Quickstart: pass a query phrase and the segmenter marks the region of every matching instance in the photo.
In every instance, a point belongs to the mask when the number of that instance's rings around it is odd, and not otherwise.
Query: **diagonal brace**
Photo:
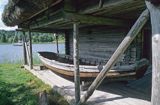
[[[105,77],[107,73],[111,68],[117,61],[120,56],[121,56],[131,43],[141,30],[145,24],[148,20],[149,16],[149,12],[147,8],[146,10],[142,12],[142,13],[135,23],[132,27],[130,31],[129,31],[127,35],[118,47],[107,63],[99,74],[96,78],[91,85],[88,90],[81,99],[79,103],[77,104],[79,105],[84,104],[93,93],[96,89],[101,83]]]

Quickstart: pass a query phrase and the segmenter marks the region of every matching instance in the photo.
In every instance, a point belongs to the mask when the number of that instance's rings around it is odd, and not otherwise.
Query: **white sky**
[[[17,28],[18,27],[9,27],[5,26],[1,19],[2,17],[2,15],[4,7],[8,2],[8,0],[0,0],[0,30],[3,30],[1,29],[6,30],[13,30]]]

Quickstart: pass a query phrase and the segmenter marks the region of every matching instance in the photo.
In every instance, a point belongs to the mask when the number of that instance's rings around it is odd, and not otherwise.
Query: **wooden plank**
[[[135,81],[131,82],[128,84],[127,85],[127,86],[132,88],[132,89],[140,91],[147,94],[146,97],[148,94],[148,97],[152,97],[150,96],[151,94],[150,95],[151,91],[152,82],[151,84],[152,77],[152,73],[148,73],[146,74],[141,78]],[[146,72],[148,72],[147,70]]]
[[[72,48],[75,50],[73,50],[74,68],[75,72],[74,70],[74,75],[75,89],[75,101],[77,105],[80,100],[80,79],[79,64],[79,34],[78,36],[79,32],[78,33],[79,30],[78,25],[80,24],[76,23],[73,23],[73,43],[74,47]]]
[[[106,74],[116,62],[120,56],[121,56],[131,43],[135,37],[136,37],[147,21],[149,16],[149,11],[146,9],[141,15],[131,29],[127,35],[121,43],[110,59],[102,70],[92,84],[89,88],[85,95],[82,97],[80,103],[79,101],[79,105],[82,103],[82,104],[86,102],[88,98],[92,95],[95,90],[101,83],[105,77]]]
[[[159,95],[160,91],[160,18],[159,20],[160,16],[160,5],[158,6],[157,6],[159,3],[156,4],[156,6],[151,3],[147,1],[146,2],[147,8],[149,9],[150,13],[151,20],[152,32],[152,96],[151,101],[152,105],[159,105],[160,103],[160,93]],[[154,0],[149,0],[152,1],[156,1]]]
[[[125,95],[124,96],[127,87],[123,89],[124,85],[123,86],[118,83],[117,85],[113,85],[110,83],[106,85],[101,85],[101,87],[97,90],[94,93],[87,103],[87,105],[150,105],[150,102],[146,100],[139,98],[136,97],[138,96],[132,97],[132,95],[134,92],[132,94],[132,90],[130,89],[131,90],[126,92],[129,92]],[[55,91],[57,92],[61,95],[68,101],[70,105],[75,105],[74,100],[75,102],[74,97],[75,94],[74,89],[74,83],[59,76],[47,69],[45,70],[39,70],[39,68],[38,66],[34,66],[34,69],[31,70],[28,65],[27,67],[26,64],[24,67],[29,71],[39,78],[45,83],[51,85],[49,86],[53,87],[54,93]],[[117,89],[116,91],[114,90],[118,88],[118,89],[120,88],[121,89],[120,93]],[[84,93],[85,92],[81,92],[81,97]],[[137,94],[139,93],[137,92],[136,92]],[[145,95],[144,97],[146,97]],[[110,91],[111,90],[113,91]]]
[[[74,105],[75,101],[74,103],[74,85],[71,81],[65,80],[67,79],[62,78],[49,70],[45,69],[47,70],[40,70],[36,68],[38,67],[34,66],[34,69],[30,69],[30,67],[26,65],[24,65],[25,69],[27,70],[40,79],[46,84],[50,85],[53,89],[53,90],[57,92],[67,100],[70,104],[70,105]]]
[[[127,87],[121,84],[117,85],[119,84],[114,84],[114,83],[108,87],[106,86],[108,88],[106,88],[109,92],[118,94],[126,98],[119,100],[121,101],[117,100],[113,100],[117,102],[119,101],[119,103],[126,103],[128,105],[146,105],[149,103],[146,101],[142,101],[145,100],[145,96],[146,98],[145,94],[142,93],[129,88],[130,87]],[[140,99],[144,99],[140,101],[137,100]],[[131,97],[135,97],[138,99],[133,98]]]

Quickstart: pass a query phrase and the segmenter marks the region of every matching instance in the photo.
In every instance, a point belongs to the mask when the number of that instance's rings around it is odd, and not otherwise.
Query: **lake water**
[[[8,44],[4,45],[0,45],[0,63],[14,63],[19,61],[19,62],[23,61],[23,46],[14,46],[11,44]],[[33,44],[32,50],[33,48],[33,54],[34,58],[38,59],[37,54],[38,51],[47,51],[54,52],[58,51],[56,49],[56,44]],[[65,53],[65,45],[63,44],[59,44],[59,52],[61,53]]]

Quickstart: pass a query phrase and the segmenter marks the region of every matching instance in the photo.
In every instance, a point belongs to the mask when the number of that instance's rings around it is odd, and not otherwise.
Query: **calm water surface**
[[[23,61],[23,47],[21,46],[13,46],[12,44],[8,44],[6,45],[0,45],[0,63],[13,63],[19,61],[19,62]],[[34,58],[38,59],[37,54],[38,51],[47,51],[56,52],[56,44],[33,44],[33,54]],[[65,51],[65,45],[63,44],[59,44],[59,49],[60,53],[64,53]]]

